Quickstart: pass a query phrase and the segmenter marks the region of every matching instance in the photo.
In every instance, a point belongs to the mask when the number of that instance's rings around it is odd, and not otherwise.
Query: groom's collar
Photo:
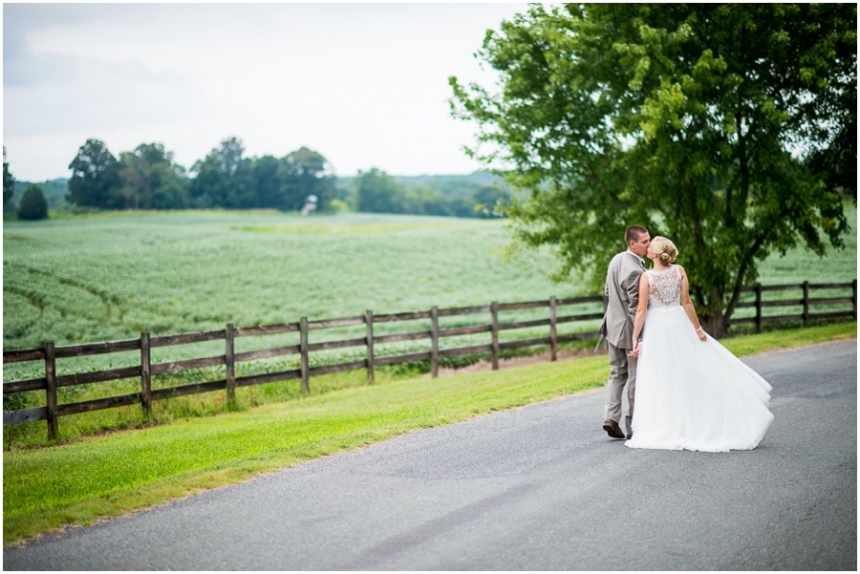
[[[628,249],[626,252],[638,260],[643,267],[644,267],[644,259]]]

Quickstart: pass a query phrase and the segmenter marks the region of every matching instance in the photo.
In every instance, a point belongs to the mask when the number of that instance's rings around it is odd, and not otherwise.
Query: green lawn
[[[117,432],[48,448],[5,451],[3,468],[4,542],[9,543],[69,524],[86,524],[103,517],[115,516],[210,488],[239,482],[260,473],[270,472],[308,460],[383,440],[409,431],[465,420],[477,415],[540,401],[602,386],[609,372],[605,355],[439,379],[421,378],[393,380],[379,384],[358,386],[214,417],[190,418],[167,425],[133,431]],[[737,338],[724,342],[734,353],[743,354],[856,336],[856,323],[841,324]]]

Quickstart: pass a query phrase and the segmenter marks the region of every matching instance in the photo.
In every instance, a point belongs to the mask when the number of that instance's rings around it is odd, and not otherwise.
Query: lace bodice
[[[650,270],[646,271],[649,281],[650,288],[649,307],[665,307],[680,304],[682,276],[678,267],[674,265],[668,269],[661,271]]]

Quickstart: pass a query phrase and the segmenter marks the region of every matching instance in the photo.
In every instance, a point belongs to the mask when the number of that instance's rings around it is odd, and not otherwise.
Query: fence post
[[[147,332],[141,332],[140,350],[141,354],[141,404],[143,411],[145,417],[150,417],[151,413],[151,363],[150,334]]]
[[[302,316],[299,323],[300,331],[301,372],[301,388],[303,393],[309,393],[309,357],[308,326],[307,316]]]
[[[809,309],[809,284],[808,280],[803,282],[801,286],[803,293],[803,311],[802,313],[803,327],[806,328],[809,326],[809,318],[810,314]]]
[[[225,329],[225,355],[226,377],[226,396],[228,408],[235,408],[235,371],[234,348],[234,325],[228,322]]]
[[[761,333],[762,329],[762,305],[761,292],[762,294],[761,284],[757,283],[754,288],[755,296],[755,325],[756,333]]]
[[[431,378],[438,378],[438,365],[439,361],[438,348],[438,310],[437,306],[433,306],[431,310]]]
[[[499,352],[498,329],[498,303],[494,300],[491,304],[491,321],[492,343],[492,370],[498,370],[499,366]]]
[[[550,317],[551,361],[557,361],[557,342],[556,319],[556,300],[555,296],[550,296]]]
[[[57,398],[55,349],[53,341],[45,343],[45,363],[46,385],[46,407],[48,440],[56,440],[58,433]]]
[[[857,279],[855,278],[852,283],[852,307],[853,317],[856,322],[857,318]]]
[[[371,310],[367,310],[365,315],[366,331],[367,361],[366,370],[367,368],[367,379],[370,383],[374,382],[374,362],[373,339],[373,313]]]

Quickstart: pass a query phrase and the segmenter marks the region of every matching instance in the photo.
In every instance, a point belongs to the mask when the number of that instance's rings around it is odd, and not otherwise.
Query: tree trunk
[[[721,303],[722,297],[715,294],[710,294],[707,298],[707,303],[698,314],[701,325],[706,332],[715,338],[719,339],[727,335],[726,323],[722,312]]]
[[[701,322],[704,329],[708,334],[717,339],[723,338],[728,334],[723,317],[721,313],[717,313],[703,318]]]

